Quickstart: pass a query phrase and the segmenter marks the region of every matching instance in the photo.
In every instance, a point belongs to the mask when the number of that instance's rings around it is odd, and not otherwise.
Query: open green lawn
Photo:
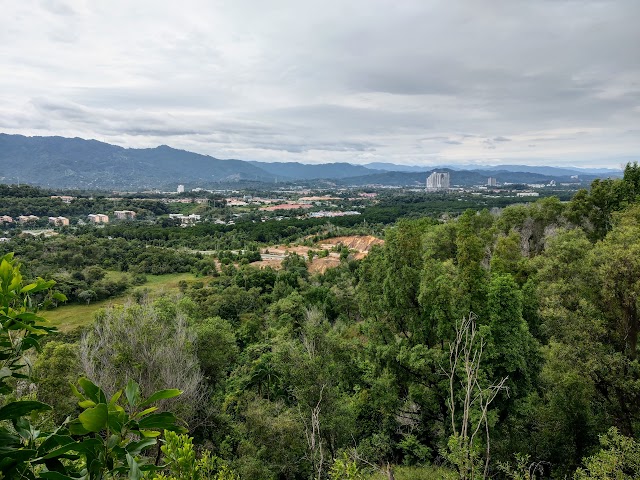
[[[459,477],[451,470],[439,467],[431,466],[418,467],[396,466],[394,468],[394,478],[397,480],[453,480]],[[377,473],[368,479],[370,480],[387,480],[388,476],[382,473]]]
[[[72,304],[64,305],[53,310],[43,311],[40,313],[62,332],[67,332],[86,325],[93,321],[95,312],[102,308],[117,305],[123,305],[126,301],[133,289],[148,289],[150,296],[157,296],[161,294],[175,292],[179,291],[178,281],[184,280],[191,283],[192,282],[206,280],[206,278],[196,278],[193,274],[187,273],[175,273],[177,274],[155,275],[147,275],[147,281],[144,285],[132,287],[129,292],[124,295],[106,300],[93,302],[89,305],[79,304]],[[109,272],[108,275],[117,278],[122,274],[119,272]]]
[[[171,202],[167,204],[171,213],[190,214],[194,212],[200,205],[196,203],[189,203]]]

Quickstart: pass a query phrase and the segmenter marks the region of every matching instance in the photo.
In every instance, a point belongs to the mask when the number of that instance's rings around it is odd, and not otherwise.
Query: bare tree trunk
[[[386,472],[388,480],[395,480],[394,474],[393,471],[393,467],[387,462]]]
[[[322,400],[323,391],[326,385],[323,385],[320,391],[319,399],[315,407],[311,409],[309,424],[305,419],[305,435],[309,451],[310,460],[312,464],[317,480],[321,480],[324,466],[324,447],[320,427],[320,407]]]
[[[485,344],[477,329],[475,316],[472,312],[468,317],[462,319],[456,326],[456,336],[454,341],[450,346],[449,371],[445,372],[449,378],[450,395],[448,400],[451,414],[452,431],[459,444],[461,458],[453,459],[456,463],[460,476],[463,480],[475,478],[477,459],[474,454],[477,434],[484,427],[486,445],[483,478],[488,478],[489,474],[490,444],[488,417],[488,409],[500,391],[508,389],[505,385],[508,377],[504,377],[497,383],[484,387],[480,384],[481,362]],[[458,426],[455,415],[456,379],[458,379],[464,393],[462,403],[462,418]],[[474,412],[481,414],[474,420],[472,416]],[[463,378],[459,379],[461,373]]]

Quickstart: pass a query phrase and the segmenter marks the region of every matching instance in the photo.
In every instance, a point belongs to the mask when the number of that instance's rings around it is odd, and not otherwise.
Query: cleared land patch
[[[130,297],[132,291],[137,290],[145,290],[151,296],[158,296],[164,293],[174,293],[179,291],[179,282],[183,280],[189,283],[201,280],[203,280],[190,273],[175,273],[177,274],[155,275],[147,275],[147,282],[142,285],[134,287],[124,294],[110,299],[92,302],[88,305],[84,304],[69,304],[60,306],[52,310],[45,310],[40,312],[44,318],[48,320],[62,332],[68,332],[75,329],[89,324],[93,321],[95,313],[99,310],[110,306],[123,305]],[[111,272],[108,274],[116,277],[122,274],[119,272]]]

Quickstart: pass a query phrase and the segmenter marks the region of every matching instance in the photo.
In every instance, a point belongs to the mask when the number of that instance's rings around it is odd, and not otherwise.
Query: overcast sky
[[[640,159],[640,0],[231,0],[225,1],[59,0],[0,0],[0,132],[30,135],[80,136],[129,147],[151,147],[163,144],[224,158],[314,163],[332,161],[359,163],[382,161],[406,164],[514,163],[617,167],[627,159]]]

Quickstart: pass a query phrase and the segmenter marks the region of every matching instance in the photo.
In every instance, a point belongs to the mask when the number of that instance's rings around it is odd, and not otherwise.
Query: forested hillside
[[[423,186],[433,167],[407,172],[400,166],[390,172],[347,163],[306,164],[295,162],[261,162],[231,159],[224,160],[163,145],[152,148],[124,148],[95,140],[58,137],[31,137],[0,133],[0,181],[12,183],[27,183],[51,188],[94,189],[128,191],[163,189],[173,191],[179,183],[191,188],[218,188],[224,186],[236,189],[242,186],[264,189],[287,182],[313,184]],[[495,177],[499,183],[547,183],[552,180],[577,184],[596,178],[593,174],[568,170],[542,174],[521,170],[508,169],[498,171],[458,170],[442,167],[437,170],[451,173],[452,185],[484,185],[489,175]]]
[[[552,196],[527,205],[512,205],[495,212],[472,208],[458,215],[414,215],[386,226],[347,225],[343,227],[381,230],[385,240],[361,261],[342,248],[340,265],[321,274],[309,274],[306,258],[290,254],[278,270],[252,267],[243,250],[213,260],[179,247],[199,230],[171,230],[143,239],[144,229],[118,225],[93,236],[7,241],[17,256],[2,256],[0,299],[0,470],[6,478],[305,479],[532,478],[623,479],[640,478],[640,367],[638,352],[640,273],[640,166],[629,164],[622,179],[597,181],[565,203]],[[123,305],[101,309],[82,329],[60,335],[33,313],[37,305],[53,308],[64,301],[56,287],[77,302],[76,282],[94,292],[106,290],[105,270],[129,271],[132,276],[177,271],[198,274],[198,280],[181,284],[181,292],[156,297],[140,291]],[[249,222],[239,230],[253,248],[296,236],[327,235],[326,226],[283,224],[271,238],[267,222],[254,227],[267,236],[253,235]],[[57,286],[35,278],[52,271],[61,277]],[[222,227],[215,240],[230,241]]]

